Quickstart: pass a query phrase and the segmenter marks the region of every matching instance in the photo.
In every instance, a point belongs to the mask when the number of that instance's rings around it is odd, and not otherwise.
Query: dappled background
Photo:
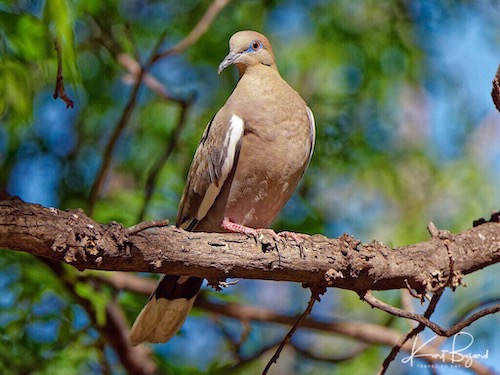
[[[500,61],[500,4],[496,1],[265,1],[233,1],[221,11],[198,41],[179,53],[172,53],[151,62],[151,56],[171,49],[189,34],[212,2],[206,1],[105,1],[35,0],[31,1],[4,1],[0,6],[0,188],[24,200],[60,208],[82,208],[98,222],[117,221],[128,227],[140,221],[164,218],[174,220],[191,158],[206,124],[229,95],[237,80],[237,72],[230,69],[217,77],[217,66],[227,53],[229,37],[237,30],[252,29],[265,33],[272,42],[282,76],[304,97],[316,116],[317,140],[314,157],[301,185],[275,223],[274,228],[335,237],[346,232],[366,242],[376,239],[395,247],[428,239],[427,222],[455,232],[471,227],[472,221],[500,208],[500,116],[490,100],[491,82]],[[122,306],[129,321],[136,317],[147,296],[77,280],[77,271],[64,271],[79,297],[91,302],[98,318],[93,319],[52,269],[32,256],[2,250],[0,257],[0,372],[5,373],[66,373],[68,369],[82,373],[125,373],[121,361],[99,330],[107,300],[114,299]],[[279,341],[290,328],[281,324],[246,322],[208,313],[203,309],[195,309],[179,335],[166,344],[151,346],[165,373],[185,373],[238,371],[242,374],[259,373],[273,352],[259,353]],[[306,374],[374,373],[391,348],[364,344],[346,337],[304,329],[298,331],[278,362],[275,373]],[[292,316],[304,310],[310,293],[297,284],[242,280],[219,294],[205,288],[205,298],[222,303],[238,302]],[[499,299],[497,265],[465,277],[466,288],[446,292],[434,317],[447,327],[473,304]],[[315,305],[312,316],[322,321],[357,321],[388,325],[405,333],[409,324],[367,307],[355,293],[332,289]],[[493,314],[466,328],[476,338],[471,352],[489,351],[489,358],[481,362],[499,372],[500,344],[499,317]],[[65,101],[53,99],[57,73],[56,39],[60,40],[66,93],[75,103],[67,110]],[[415,375],[428,370],[402,363],[399,355],[390,371]],[[148,67],[150,81],[137,86],[137,62]],[[402,297],[399,291],[380,293],[380,297],[398,306]],[[109,168],[103,170],[104,150],[111,150]],[[121,125],[116,144],[110,149],[110,140]],[[423,311],[416,299],[412,308]],[[434,335],[425,331],[423,337],[429,339]]]

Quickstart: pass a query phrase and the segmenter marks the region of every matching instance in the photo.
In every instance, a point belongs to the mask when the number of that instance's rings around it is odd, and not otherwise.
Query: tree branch
[[[210,5],[198,23],[191,31],[187,36],[172,48],[164,52],[155,55],[152,59],[153,62],[165,57],[182,52],[196,42],[207,30],[210,25],[219,13],[229,4],[231,0],[214,0]]]
[[[500,304],[495,305],[481,310],[460,321],[448,329],[443,328],[430,320],[426,314],[422,315],[400,309],[385,303],[376,298],[369,292],[364,293],[361,298],[371,306],[396,316],[414,320],[429,328],[438,335],[449,337],[456,334],[466,327],[470,325],[475,321],[487,315],[494,314],[500,311]],[[437,304],[434,298],[436,295],[440,297],[442,290],[439,290],[434,296],[429,307],[430,308],[433,303]],[[435,307],[428,310],[432,313]]]
[[[464,275],[500,261],[500,223],[487,223],[444,239],[435,237],[428,241],[393,249],[375,241],[365,245],[346,234],[334,240],[317,234],[304,240],[302,255],[292,239],[277,244],[271,235],[264,235],[258,240],[237,234],[188,232],[174,227],[154,228],[130,234],[129,230],[114,222],[105,225],[93,221],[80,210],[63,211],[23,202],[18,199],[0,201],[0,247],[23,251],[73,265],[80,270],[91,269],[165,273],[203,277],[211,279],[223,279],[231,277],[288,281],[343,288],[356,291],[397,289],[409,286],[420,293],[437,290],[449,284],[456,285]],[[454,260],[452,274],[450,277],[450,252]]]
[[[396,345],[391,349],[391,351],[384,361],[381,367],[378,372],[378,375],[384,375],[386,372],[390,364],[396,357],[399,352],[405,343],[410,339],[414,337],[424,330],[426,326],[424,323],[419,323],[416,327],[410,330],[407,334],[403,335]],[[434,294],[423,316],[428,320],[433,313],[443,293],[444,289],[441,289]]]

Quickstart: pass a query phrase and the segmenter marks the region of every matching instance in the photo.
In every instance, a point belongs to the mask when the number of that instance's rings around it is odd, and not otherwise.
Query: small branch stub
[[[57,58],[58,66],[56,84],[54,93],[53,98],[55,99],[59,98],[66,103],[66,108],[73,108],[74,104],[73,100],[66,94],[64,85],[63,80],[63,72],[62,51],[60,41],[56,38],[55,45],[55,49],[57,53]]]
[[[500,65],[497,70],[496,74],[493,80],[491,94],[494,104],[498,111],[500,111]]]

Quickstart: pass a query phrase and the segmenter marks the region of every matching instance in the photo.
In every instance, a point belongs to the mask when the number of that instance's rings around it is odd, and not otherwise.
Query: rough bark
[[[458,286],[464,275],[498,262],[500,258],[500,224],[489,222],[457,234],[431,229],[431,240],[393,249],[377,241],[365,244],[347,235],[331,239],[318,235],[307,237],[299,248],[292,239],[277,243],[267,231],[258,239],[237,234],[191,233],[172,226],[156,227],[157,223],[141,224],[142,228],[124,228],[119,223],[101,224],[93,221],[80,210],[63,211],[27,203],[15,198],[0,202],[0,247],[27,252],[73,265],[80,270],[91,269],[179,274],[187,274],[206,278],[213,281],[230,277],[300,282],[308,284],[318,284],[358,291],[410,288],[420,293],[437,290],[444,286]]]

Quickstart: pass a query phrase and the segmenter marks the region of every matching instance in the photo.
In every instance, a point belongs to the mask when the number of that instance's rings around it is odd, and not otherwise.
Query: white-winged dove
[[[255,235],[258,228],[268,228],[275,217],[291,196],[308,165],[312,155],[315,137],[314,116],[300,95],[283,80],[278,71],[270,41],[263,35],[254,31],[239,31],[232,36],[229,43],[230,51],[218,68],[219,73],[230,65],[236,65],[240,77],[234,91],[206,128],[195,154],[179,206],[176,225],[188,231],[221,232],[236,232]],[[156,343],[168,341],[179,331],[191,308],[202,283],[202,279],[197,277],[164,275],[135,322],[130,333],[131,342],[136,345],[144,341]]]

